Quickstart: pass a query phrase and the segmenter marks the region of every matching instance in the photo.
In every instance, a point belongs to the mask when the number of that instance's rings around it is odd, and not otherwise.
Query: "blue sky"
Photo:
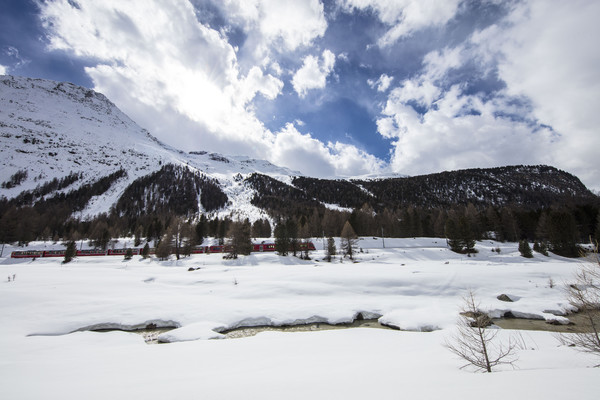
[[[262,158],[313,176],[334,177],[395,173],[414,175],[452,169],[520,164],[549,164],[576,174],[590,187],[600,190],[599,133],[600,56],[597,48],[599,1],[499,0],[148,0],[117,1],[65,0],[50,1],[4,0],[0,17],[0,72],[72,82],[101,91],[143,127],[163,141],[185,150],[203,150]]]

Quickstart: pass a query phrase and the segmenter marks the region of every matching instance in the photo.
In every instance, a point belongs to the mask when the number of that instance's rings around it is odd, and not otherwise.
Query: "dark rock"
[[[502,295],[497,296],[497,299],[501,301],[508,302],[513,302],[513,301],[509,296],[505,294],[500,294]]]

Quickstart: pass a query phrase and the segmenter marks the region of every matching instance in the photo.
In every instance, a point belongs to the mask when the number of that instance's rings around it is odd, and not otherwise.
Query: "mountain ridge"
[[[480,207],[513,204],[538,208],[548,207],[557,202],[581,202],[598,201],[596,197],[573,175],[549,166],[511,166],[481,169],[476,168],[410,177],[323,179],[309,177],[263,160],[257,160],[242,156],[227,156],[200,150],[187,153],[162,143],[133,121],[101,93],[69,83],[3,75],[0,79],[0,147],[1,164],[0,181],[6,183],[0,192],[9,202],[23,194],[30,194],[56,180],[56,189],[32,198],[32,202],[67,193],[116,173],[108,189],[91,197],[82,209],[74,210],[72,216],[83,219],[110,212],[144,214],[151,203],[153,210],[165,208],[151,200],[154,191],[164,197],[164,204],[171,204],[169,197],[178,197],[177,188],[168,191],[168,182],[158,186],[148,180],[170,165],[174,166],[171,171],[163,171],[172,178],[186,173],[175,171],[180,168],[191,172],[180,184],[196,194],[195,206],[180,212],[186,215],[208,213],[213,216],[255,219],[304,212],[310,208],[331,209],[349,212],[368,204],[376,211],[406,207],[449,207],[471,203]],[[134,189],[135,185],[152,187],[152,190]],[[75,173],[77,179],[62,181]],[[137,206],[125,205],[126,201],[132,201]]]

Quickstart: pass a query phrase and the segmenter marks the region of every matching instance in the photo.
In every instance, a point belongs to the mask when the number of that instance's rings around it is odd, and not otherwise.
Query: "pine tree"
[[[533,249],[535,251],[546,256],[548,256],[548,247],[546,243],[542,241],[543,242],[537,242],[537,240],[534,244]]]
[[[141,254],[144,259],[148,258],[149,256],[150,249],[149,247],[149,243],[146,243],[142,250]]]
[[[238,221],[232,222],[229,227],[227,244],[229,248],[228,254],[223,258],[233,259],[237,259],[239,255],[248,255],[252,252],[251,229],[251,224],[247,218],[244,222]]]
[[[133,257],[133,250],[131,248],[127,248],[126,252],[124,256],[124,259],[127,260],[131,260]]]
[[[289,251],[290,245],[290,240],[287,231],[285,222],[281,221],[276,225],[274,233],[275,237],[275,248],[277,253],[282,256],[287,256]]]
[[[467,254],[475,253],[478,252],[474,249],[476,241],[470,222],[465,216],[460,216],[458,226],[462,250],[462,251]]]
[[[195,240],[196,245],[202,245],[205,236],[206,236],[208,228],[208,223],[203,213],[195,227],[196,238],[196,242]]]
[[[533,256],[531,248],[528,243],[527,240],[520,240],[518,249],[522,257],[529,258],[533,258]]]
[[[551,251],[559,255],[567,257],[577,257],[579,254],[578,248],[576,244],[578,233],[574,217],[569,210],[554,210],[549,213],[547,224],[547,232]]]
[[[449,247],[452,251],[458,253],[462,253],[462,249],[463,249],[458,228],[456,219],[452,216],[446,220],[445,229],[446,240]]]
[[[299,250],[298,231],[298,225],[294,219],[291,218],[286,221],[286,230],[289,241],[290,251],[292,252],[293,256],[297,256],[298,248]]]
[[[76,245],[74,241],[68,241],[67,245],[64,258],[63,263],[64,264],[71,262],[72,260],[76,255],[77,249],[76,250]]]

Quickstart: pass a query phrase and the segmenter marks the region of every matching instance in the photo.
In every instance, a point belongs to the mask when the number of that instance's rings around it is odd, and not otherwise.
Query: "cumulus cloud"
[[[567,170],[583,178],[585,184],[598,187],[599,162],[596,149],[600,147],[600,136],[596,134],[600,121],[599,108],[600,78],[600,55],[590,49],[595,48],[594,38],[600,34],[600,29],[592,16],[600,13],[600,5],[592,2],[567,3],[540,1],[517,3],[507,17],[498,23],[472,35],[469,41],[456,47],[434,51],[424,56],[422,72],[404,81],[390,93],[377,122],[378,131],[382,136],[393,140],[392,169],[400,173],[418,174],[448,169],[530,163],[545,163]],[[452,72],[465,67],[466,62],[476,66],[477,70],[469,72],[473,78],[496,74],[503,87],[492,92],[472,93],[464,82],[450,84]]]
[[[0,64],[0,75],[4,75],[8,74],[8,68],[5,66]]]
[[[245,68],[241,67],[236,50],[228,41],[224,33],[200,22],[192,3],[185,0],[79,1],[76,7],[67,0],[40,3],[42,20],[50,41],[50,50],[61,50],[86,60],[92,65],[85,69],[97,90],[105,94],[137,122],[162,140],[178,148],[199,149],[264,158],[280,165],[322,176],[331,176],[359,171],[366,174],[376,159],[351,147],[342,149],[321,142],[310,135],[298,132],[291,123],[277,133],[267,129],[254,113],[254,100],[260,95],[270,102],[282,92],[281,67],[267,56]],[[260,43],[253,43],[255,47],[284,45],[284,49],[295,49],[309,43],[324,32],[323,6],[319,1],[289,2],[290,8],[284,14],[299,18],[293,23],[280,13],[283,3],[278,1],[232,1],[223,2],[225,7],[237,6],[240,20],[247,21],[248,39],[260,38]],[[297,86],[302,91],[323,86],[335,62],[335,55],[327,49],[316,62],[317,76],[311,76],[309,69],[298,75]]]
[[[293,51],[301,47],[308,46],[317,38],[323,36],[327,27],[327,22],[325,18],[323,4],[318,0],[299,1],[293,0],[225,0],[215,2],[231,23],[243,26],[248,36],[245,46],[251,46],[250,51],[258,60],[274,51]]]
[[[389,88],[391,84],[394,79],[395,78],[387,75],[387,74],[383,74],[376,80],[374,80],[368,79],[367,82],[372,89],[376,88],[378,92],[385,92]]]
[[[385,117],[378,120],[378,129],[383,136],[394,139],[394,150],[391,166],[394,171],[411,174],[430,173],[445,170],[474,167],[487,167],[510,164],[519,164],[528,159],[535,160],[543,159],[554,136],[553,130],[546,128],[533,129],[528,121],[517,122],[512,119],[499,116],[499,110],[510,109],[510,98],[498,97],[493,100],[487,100],[477,95],[463,95],[459,86],[453,86],[436,101],[434,107],[422,115],[418,113],[400,97],[391,95],[387,102],[383,111]]]
[[[340,0],[341,5],[348,10],[357,9],[361,10],[370,9],[374,11],[382,22],[390,27],[388,31],[378,40],[378,44],[383,47],[391,45],[403,37],[411,35],[414,32],[432,26],[441,26],[445,24],[456,15],[461,0],[447,0],[443,1],[435,0]]]
[[[494,26],[476,36],[474,40],[478,43],[484,56],[498,59],[498,75],[507,85],[507,92],[515,96],[524,96],[531,101],[533,115],[540,121],[551,126],[559,133],[546,160],[550,163],[577,174],[586,183],[600,189],[600,163],[597,153],[600,143],[598,128],[600,124],[600,96],[600,53],[595,50],[600,32],[597,17],[600,13],[600,3],[580,0],[570,2],[533,0],[516,6],[508,17],[505,26],[500,25]]]
[[[314,138],[309,134],[300,133],[293,124],[289,123],[277,134],[272,151],[275,164],[285,165],[293,169],[302,171],[308,175],[318,177],[329,177],[354,176],[381,171],[385,166],[382,161],[352,145],[336,142],[330,142],[326,144]]]
[[[305,57],[302,67],[296,71],[293,77],[292,82],[294,89],[300,97],[305,97],[309,89],[323,89],[326,85],[326,78],[333,70],[336,58],[334,54],[329,50],[324,50],[320,61],[316,56],[309,55]]]

